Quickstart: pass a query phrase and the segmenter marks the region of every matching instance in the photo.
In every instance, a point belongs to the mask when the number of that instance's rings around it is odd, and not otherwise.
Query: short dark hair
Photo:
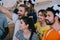
[[[24,7],[25,8],[25,12],[26,10],[29,14],[28,7],[26,5],[22,4],[20,4],[19,7]]]
[[[47,14],[46,10],[42,9],[38,11],[38,15],[40,11],[46,18],[46,12]]]
[[[55,18],[56,14],[55,16],[56,12],[53,8],[54,7],[49,7],[45,10],[47,11],[51,11],[53,14]]]
[[[45,10],[47,11],[51,11],[53,14],[55,18],[56,14],[57,12],[59,15],[59,10],[54,10],[53,7],[54,6],[50,7],[49,7]],[[60,18],[58,16],[58,20],[60,23]]]
[[[22,19],[25,23],[25,24],[29,24],[28,29],[32,32],[36,32],[36,28],[35,30],[33,19],[26,16],[23,16],[20,20]]]

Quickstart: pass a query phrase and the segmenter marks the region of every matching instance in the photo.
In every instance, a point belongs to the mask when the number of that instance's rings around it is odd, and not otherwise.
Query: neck
[[[60,23],[58,22],[56,22],[52,25],[50,26],[57,31],[59,31],[60,29]]]
[[[25,29],[23,33],[24,37],[27,39],[29,39],[31,34],[30,30],[26,29]]]
[[[24,34],[26,34],[30,33],[30,30],[29,29],[25,29],[24,32]]]
[[[41,24],[42,27],[45,27],[46,26],[46,22],[44,21],[42,21]]]

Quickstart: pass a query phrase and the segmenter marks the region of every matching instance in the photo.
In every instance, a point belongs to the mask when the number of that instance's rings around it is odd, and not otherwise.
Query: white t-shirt
[[[19,26],[20,20],[18,20],[18,15],[14,13],[12,15],[13,23],[15,23],[14,33],[13,36],[13,40],[17,40],[16,39],[15,35],[18,30],[19,30]]]

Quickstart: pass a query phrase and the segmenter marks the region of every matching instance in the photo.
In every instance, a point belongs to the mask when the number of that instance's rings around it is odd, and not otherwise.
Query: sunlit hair
[[[46,18],[46,12],[47,14],[46,10],[42,9],[38,11],[38,15],[40,11]]]

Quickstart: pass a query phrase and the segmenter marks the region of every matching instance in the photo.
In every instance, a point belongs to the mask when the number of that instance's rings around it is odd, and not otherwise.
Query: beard
[[[18,15],[18,19],[20,19],[24,16],[26,15]]]
[[[18,14],[18,17],[19,19],[23,17],[21,16],[24,16],[24,14]]]
[[[46,24],[49,25],[53,25],[55,21],[51,22],[50,21],[46,19]]]

